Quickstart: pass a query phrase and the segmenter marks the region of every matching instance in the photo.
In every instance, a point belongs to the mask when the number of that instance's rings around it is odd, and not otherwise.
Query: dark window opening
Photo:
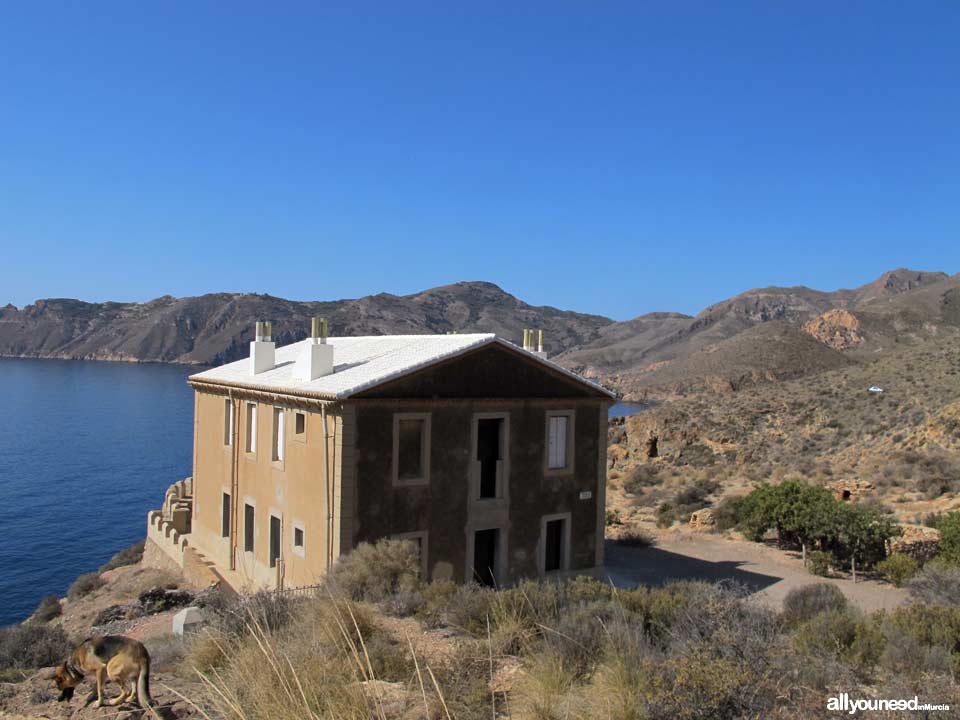
[[[651,436],[647,442],[647,450],[646,454],[648,458],[655,458],[659,457],[658,446],[658,436]]]
[[[269,563],[270,567],[275,567],[280,557],[281,547],[281,523],[280,518],[271,515],[270,520],[270,546]]]
[[[398,425],[398,480],[417,480],[424,478],[423,465],[424,419],[400,419]]]
[[[254,552],[255,509],[252,505],[246,504],[244,506],[244,550],[247,552]]]
[[[304,533],[303,529],[294,527],[294,532],[293,541],[294,547],[302,548],[304,545]]]
[[[229,537],[230,533],[231,507],[231,496],[227,493],[222,493],[221,531],[221,537]]]
[[[297,412],[295,416],[295,435],[303,435],[305,432],[305,417],[304,413]]]
[[[564,519],[547,521],[545,531],[545,571],[549,572],[562,569],[563,559],[564,529]]]
[[[476,531],[474,541],[474,580],[479,584],[492,587],[496,587],[496,561],[499,532],[498,528]]]
[[[501,453],[501,432],[503,420],[499,418],[479,419],[477,431],[477,459],[480,463],[480,477],[479,498],[492,498],[497,497],[497,469],[498,461],[502,460]]]

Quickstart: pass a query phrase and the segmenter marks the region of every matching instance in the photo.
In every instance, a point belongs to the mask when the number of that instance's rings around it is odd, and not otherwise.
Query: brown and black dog
[[[61,692],[58,701],[72,700],[75,688],[88,673],[94,673],[96,678],[96,692],[89,695],[86,704],[97,698],[97,707],[118,705],[135,699],[156,718],[162,720],[154,708],[149,689],[150,656],[141,642],[122,636],[95,636],[85,640],[74,650],[69,659],[56,668],[55,683]],[[120,685],[121,693],[116,697],[104,702],[104,686],[108,678]]]

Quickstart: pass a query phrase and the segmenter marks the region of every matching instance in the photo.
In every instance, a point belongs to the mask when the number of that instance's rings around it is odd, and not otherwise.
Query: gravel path
[[[631,587],[637,584],[659,585],[672,579],[733,580],[753,588],[762,602],[780,610],[785,595],[794,588],[819,582],[827,582],[837,585],[848,599],[865,611],[893,608],[907,600],[906,592],[887,583],[873,580],[860,580],[855,584],[848,578],[822,578],[811,575],[804,568],[799,555],[756,543],[729,539],[710,534],[681,531],[658,532],[655,547],[630,548],[608,540],[606,547],[606,576],[620,587]]]

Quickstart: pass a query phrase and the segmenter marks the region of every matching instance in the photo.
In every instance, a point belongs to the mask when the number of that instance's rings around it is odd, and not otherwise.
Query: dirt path
[[[799,556],[755,543],[728,539],[711,534],[682,531],[657,532],[656,546],[643,548],[627,547],[608,541],[606,547],[606,574],[617,586],[628,587],[638,584],[659,585],[672,579],[733,580],[753,588],[762,602],[779,610],[786,595],[792,589],[818,582],[836,584],[850,601],[865,611],[894,608],[906,599],[907,593],[887,583],[864,579],[855,584],[849,579],[830,579],[813,576],[806,571]]]

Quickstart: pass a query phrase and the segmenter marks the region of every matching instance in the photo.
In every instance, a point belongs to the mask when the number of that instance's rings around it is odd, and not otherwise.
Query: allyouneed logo
[[[948,711],[951,706],[944,704],[921,703],[916,695],[913,699],[851,699],[848,693],[841,693],[837,696],[829,698],[827,704],[827,710],[847,712],[850,716],[861,711],[877,711],[881,710],[892,711]]]

